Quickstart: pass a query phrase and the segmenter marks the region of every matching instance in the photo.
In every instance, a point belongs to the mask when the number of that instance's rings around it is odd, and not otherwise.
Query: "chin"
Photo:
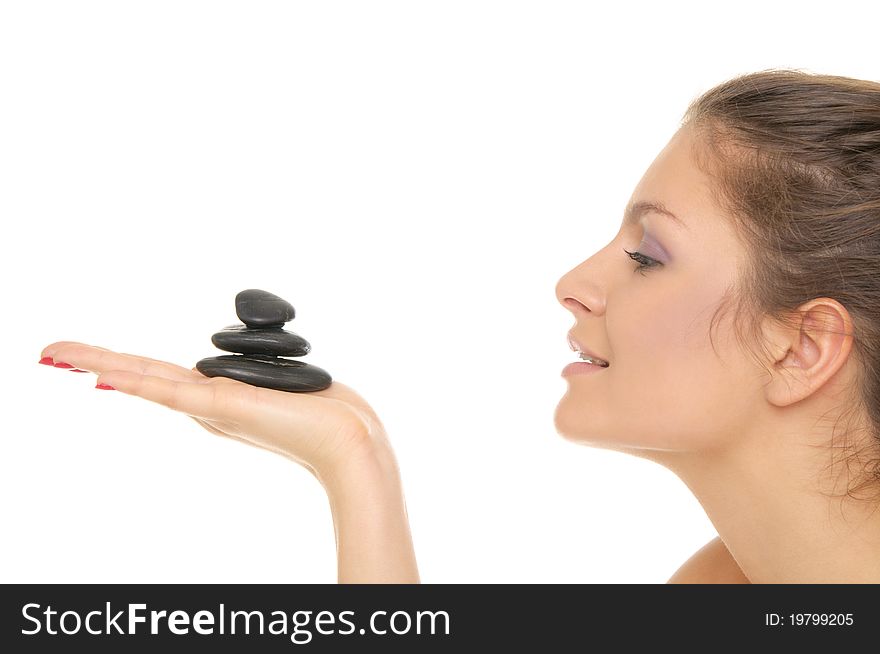
[[[608,430],[596,422],[590,422],[587,415],[582,411],[573,410],[572,407],[564,407],[564,399],[557,407],[554,414],[554,426],[558,434],[565,439],[575,443],[593,447],[608,447]]]
[[[582,410],[574,410],[570,407],[564,407],[564,400],[557,407],[554,413],[554,426],[558,434],[564,439],[576,444],[593,448],[617,451],[637,456],[646,456],[652,448],[644,443],[631,442],[632,434],[620,434],[604,422],[593,420]]]

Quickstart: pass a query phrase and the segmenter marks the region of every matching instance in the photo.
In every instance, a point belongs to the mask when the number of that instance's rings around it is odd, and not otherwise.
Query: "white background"
[[[75,340],[191,366],[218,353],[210,334],[236,321],[233,296],[244,288],[263,288],[292,301],[298,314],[289,328],[312,342],[308,360],[359,391],[383,417],[400,463],[423,582],[664,582],[684,560],[716,534],[699,504],[677,477],[654,463],[565,441],[555,432],[551,416],[567,385],[559,371],[574,358],[565,339],[574,319],[554,298],[558,278],[613,238],[634,185],[673,133],[690,99],[733,75],[777,66],[880,80],[872,3],[745,2],[713,4],[553,2],[189,2],[5,2],[0,11],[0,216],[2,223],[3,334],[0,579],[5,582],[336,582],[336,554],[330,510],[323,489],[307,471],[279,456],[209,434],[183,415],[136,397],[94,389],[94,376],[37,365],[41,348],[57,340]]]

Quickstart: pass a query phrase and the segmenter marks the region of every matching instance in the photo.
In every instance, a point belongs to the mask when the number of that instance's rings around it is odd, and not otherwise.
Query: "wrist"
[[[377,492],[400,488],[400,470],[394,453],[384,433],[378,437],[366,436],[358,441],[345,455],[332,464],[313,469],[313,474],[323,486],[331,501],[332,506],[334,498],[361,495],[365,498],[373,495]]]
[[[397,462],[390,447],[367,448],[331,470],[316,475],[326,490],[331,510],[337,547],[338,571],[338,583],[419,583],[419,577],[408,519],[406,504]]]

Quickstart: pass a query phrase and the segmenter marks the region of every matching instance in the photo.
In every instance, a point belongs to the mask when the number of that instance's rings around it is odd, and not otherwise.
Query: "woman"
[[[880,125],[880,83],[773,69],[729,80],[692,101],[678,130],[645,173],[630,198],[619,232],[608,245],[559,279],[555,294],[576,320],[569,336],[573,348],[595,359],[565,368],[568,389],[554,415],[556,430],[570,441],[618,450],[655,461],[678,474],[700,501],[720,535],[685,562],[669,581],[689,583],[880,582],[880,465]],[[338,381],[318,393],[288,393],[259,388],[159,361],[72,342],[57,342],[44,349],[43,357],[98,374],[97,385],[140,396],[189,415],[209,431],[283,454],[309,469],[328,492],[336,533],[339,582],[419,582],[397,462],[381,421],[362,396]]]

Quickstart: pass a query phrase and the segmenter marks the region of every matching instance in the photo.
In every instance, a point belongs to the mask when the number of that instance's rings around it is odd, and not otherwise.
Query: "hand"
[[[338,574],[339,583],[419,583],[419,577],[397,463],[380,419],[366,401],[352,389],[336,381],[324,390],[305,393],[286,392],[257,387],[224,377],[206,377],[196,370],[145,357],[118,353],[104,348],[63,340],[47,346],[40,355],[98,374],[97,382],[185,413],[210,432],[284,455],[308,469],[328,491],[337,542]]]
[[[224,377],[206,377],[194,368],[189,369],[167,362],[70,341],[60,341],[45,347],[41,355],[98,374],[97,383],[108,385],[119,391],[144,398],[188,415],[210,432],[284,455],[304,466],[324,484],[342,467],[374,464],[378,455],[387,468],[389,461],[396,472],[396,463],[382,423],[367,402],[351,388],[335,381],[325,390],[303,393],[286,392],[258,387]]]

